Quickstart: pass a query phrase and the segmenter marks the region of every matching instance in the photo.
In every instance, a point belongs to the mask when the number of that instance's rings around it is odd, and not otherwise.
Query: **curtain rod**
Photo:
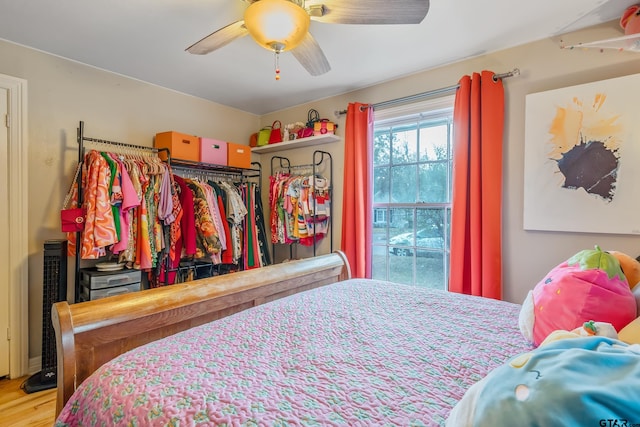
[[[390,100],[384,101],[371,105],[374,109],[379,108],[387,107],[398,104],[430,97],[455,91],[459,88],[459,84],[432,90],[416,94]],[[502,73],[494,73],[493,78],[494,81],[520,75],[520,71],[517,67],[512,70]],[[337,118],[347,113],[347,110],[343,110],[339,111],[337,109],[334,113]]]

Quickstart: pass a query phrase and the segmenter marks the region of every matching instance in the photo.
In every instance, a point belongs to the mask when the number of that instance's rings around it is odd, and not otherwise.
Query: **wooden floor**
[[[19,387],[28,378],[26,377],[15,379],[0,379],[0,426],[8,426],[51,427],[55,420],[56,394],[56,389],[51,389],[39,392],[27,394]]]

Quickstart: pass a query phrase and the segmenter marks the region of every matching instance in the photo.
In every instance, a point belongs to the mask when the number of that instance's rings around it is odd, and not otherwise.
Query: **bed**
[[[57,340],[58,372],[57,425],[441,425],[468,388],[513,356],[532,349],[519,332],[517,304],[374,280],[352,279],[344,254],[336,253],[172,286],[76,304],[56,303],[51,311]]]

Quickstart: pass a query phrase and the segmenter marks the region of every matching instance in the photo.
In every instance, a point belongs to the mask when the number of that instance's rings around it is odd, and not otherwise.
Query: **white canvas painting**
[[[524,196],[524,229],[539,230],[623,234],[640,234],[640,74],[531,94],[526,97]]]

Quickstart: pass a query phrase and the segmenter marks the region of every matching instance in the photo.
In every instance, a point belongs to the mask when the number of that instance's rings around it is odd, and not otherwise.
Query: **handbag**
[[[272,131],[271,126],[265,126],[258,132],[257,145],[258,146],[263,146],[268,144],[270,139],[271,131]]]
[[[64,200],[60,215],[61,217],[61,232],[78,232],[84,230],[85,218],[85,209],[81,207],[71,208],[67,208],[73,192],[74,186],[78,178],[79,173],[81,169],[82,163],[79,163],[76,169],[75,175],[70,188]]]
[[[304,138],[314,136],[314,126],[316,122],[320,121],[320,117],[318,111],[314,109],[310,109],[308,112],[308,119],[304,128],[298,131],[298,138]]]
[[[300,129],[297,134],[298,134],[298,138],[304,138],[308,137],[313,136],[314,132],[314,130],[315,129],[306,127],[301,129]]]
[[[308,112],[308,120],[305,127],[313,129],[316,122],[320,121],[320,116],[317,110],[311,108]]]
[[[328,119],[321,119],[314,124],[314,134],[315,136],[327,134],[335,134],[335,124]]]
[[[278,120],[277,120],[273,122],[271,131],[268,143],[271,144],[282,142],[282,126],[280,121]]]
[[[258,134],[257,132],[250,135],[249,144],[250,147],[256,147],[258,144]]]

